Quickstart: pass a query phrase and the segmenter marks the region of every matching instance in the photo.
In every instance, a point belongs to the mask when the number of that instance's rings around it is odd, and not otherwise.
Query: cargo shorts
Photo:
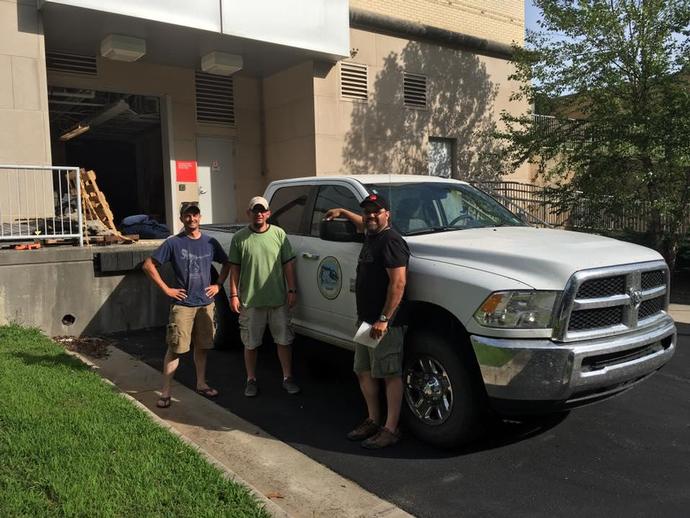
[[[192,307],[174,304],[170,307],[169,322],[166,329],[166,343],[169,349],[176,354],[183,354],[189,351],[191,346],[201,349],[213,349],[214,333],[214,303],[204,306]]]
[[[267,325],[276,344],[283,345],[291,345],[294,340],[294,333],[292,329],[290,316],[287,303],[277,307],[241,307],[238,320],[241,340],[245,348],[250,349],[257,349],[262,343],[264,333]]]
[[[373,378],[381,378],[401,376],[403,364],[403,350],[405,326],[389,327],[375,349],[361,344],[356,344],[355,348],[354,363],[353,371],[358,374],[365,372],[370,372]]]

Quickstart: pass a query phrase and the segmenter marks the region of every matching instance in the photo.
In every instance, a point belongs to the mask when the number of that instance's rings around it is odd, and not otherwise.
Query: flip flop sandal
[[[157,408],[169,408],[171,404],[171,398],[170,396],[166,397],[161,396],[158,400],[156,404]]]
[[[206,387],[208,388],[201,389],[197,389],[197,393],[207,398],[213,398],[217,397],[219,394],[217,390],[210,387]]]

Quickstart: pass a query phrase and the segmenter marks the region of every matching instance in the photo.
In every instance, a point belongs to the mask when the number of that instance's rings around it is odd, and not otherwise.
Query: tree
[[[591,213],[602,211],[609,215],[620,215],[634,211],[647,214],[647,234],[650,241],[664,256],[673,270],[679,243],[687,227],[690,192],[690,88],[688,34],[690,18],[690,0],[533,0],[543,13],[539,31],[527,33],[525,48],[515,47],[514,63],[516,71],[513,77],[523,85],[513,98],[526,100],[540,112],[555,115],[548,123],[530,113],[517,117],[504,112],[502,119],[507,130],[498,135],[505,139],[507,156],[514,165],[529,161],[538,165],[538,176],[554,187],[551,192],[561,210],[571,210],[585,198]]]

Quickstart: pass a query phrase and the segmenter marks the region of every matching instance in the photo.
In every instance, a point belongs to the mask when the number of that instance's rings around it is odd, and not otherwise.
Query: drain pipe
[[[447,47],[470,51],[479,54],[509,60],[513,57],[513,49],[511,45],[452,31],[388,16],[373,13],[362,9],[350,8],[350,28],[368,30],[407,39],[419,40],[442,45]]]

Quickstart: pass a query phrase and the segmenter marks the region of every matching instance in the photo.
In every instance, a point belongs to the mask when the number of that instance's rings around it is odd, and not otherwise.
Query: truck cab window
[[[308,199],[311,186],[307,185],[296,185],[298,186],[284,187],[277,190],[270,201],[272,214],[269,222],[283,228],[287,234],[301,234],[301,224],[304,214],[304,210]]]
[[[320,187],[311,221],[311,236],[319,236],[319,229],[320,223],[323,219],[326,212],[332,208],[343,208],[356,213],[360,213],[359,203],[354,194],[346,187],[335,185],[325,185]]]

